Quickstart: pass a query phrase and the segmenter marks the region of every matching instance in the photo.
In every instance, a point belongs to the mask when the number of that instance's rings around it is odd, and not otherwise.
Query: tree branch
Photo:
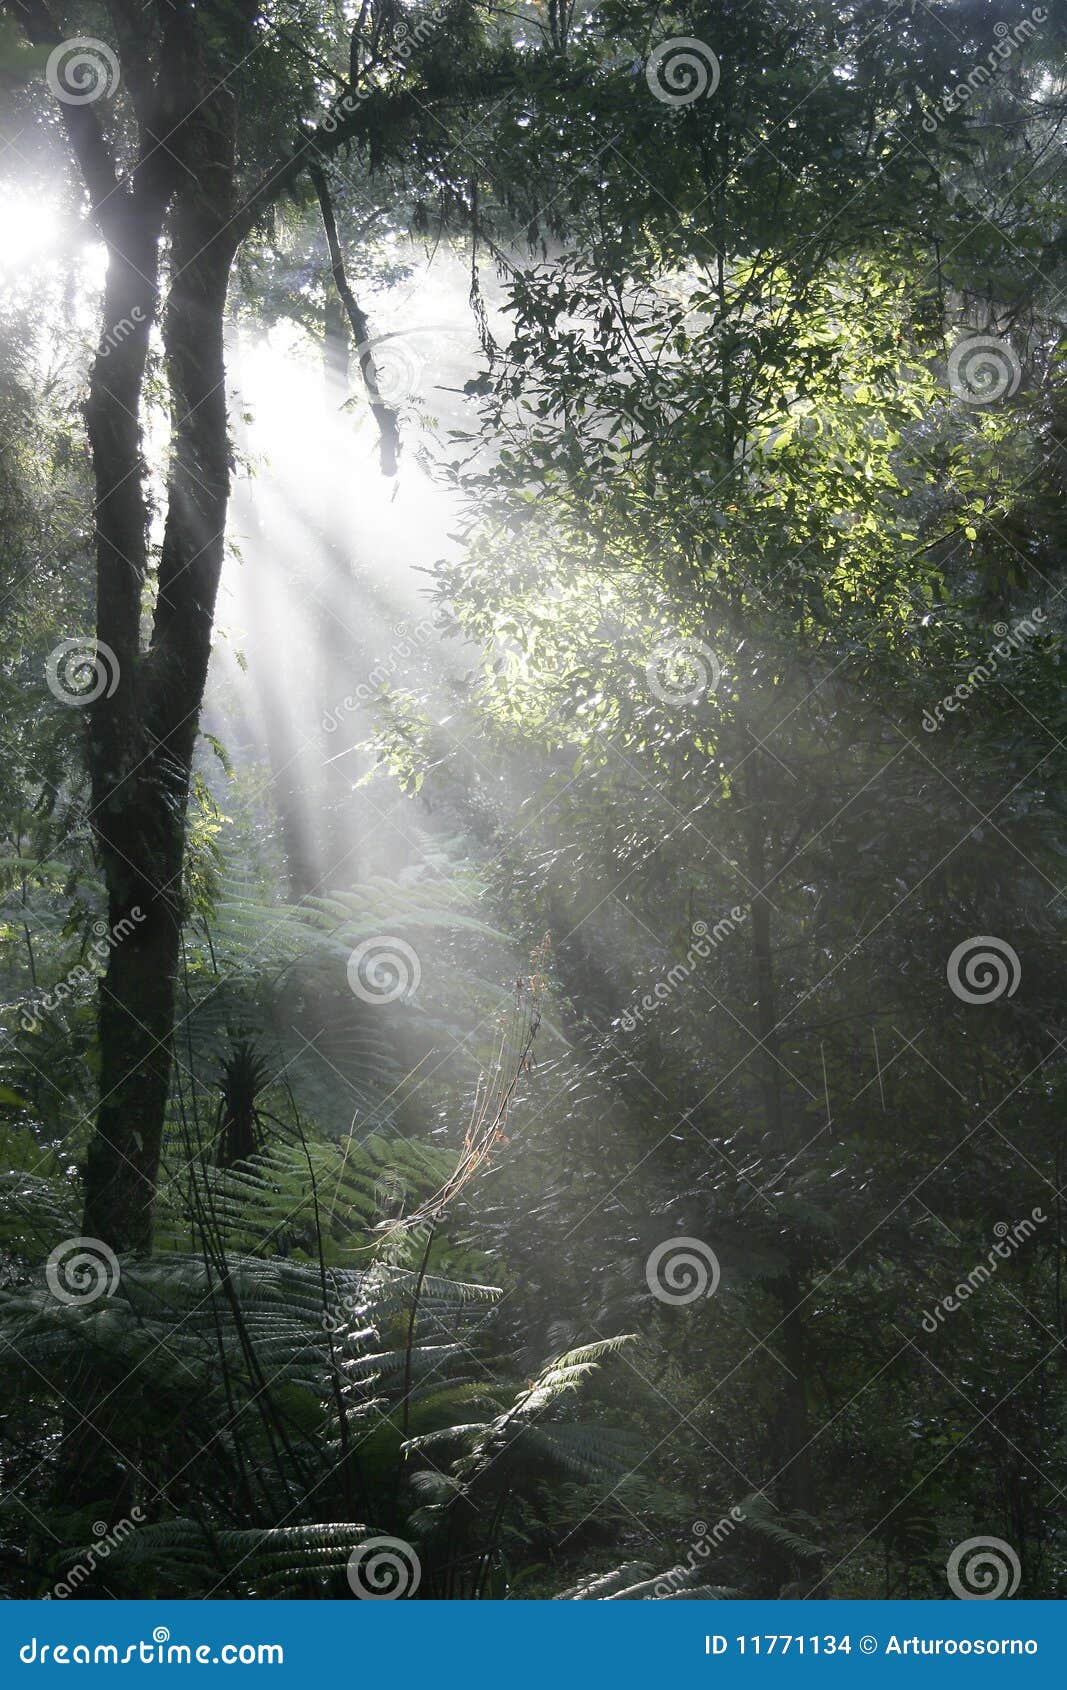
[[[115,158],[105,139],[98,117],[91,102],[79,103],[61,101],[61,112],[73,150],[91,199],[94,215],[103,216],[102,208],[118,187],[119,181]],[[27,38],[34,46],[59,46],[64,39],[43,0],[11,0],[12,8],[19,18]]]
[[[318,161],[313,159],[307,168],[318,198],[329,252],[333,280],[348,317],[356,343],[356,351],[372,411],[380,431],[380,457],[382,470],[385,475],[396,475],[400,441],[398,413],[381,400],[368,323],[347,279],[332,201],[325,173]]]

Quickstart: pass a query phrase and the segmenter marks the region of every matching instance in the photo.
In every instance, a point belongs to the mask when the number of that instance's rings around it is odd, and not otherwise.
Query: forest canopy
[[[0,1590],[14,1598],[599,1599],[1058,1596],[1067,1576],[1067,1292],[1064,961],[1067,518],[1065,12],[1006,0],[602,0],[75,0],[5,0],[0,19],[0,1349]]]

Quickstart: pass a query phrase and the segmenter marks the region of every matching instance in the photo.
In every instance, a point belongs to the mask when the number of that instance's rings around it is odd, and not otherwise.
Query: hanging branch
[[[475,318],[480,346],[492,368],[498,349],[489,326],[488,316],[481,290],[478,268],[479,212],[478,177],[473,176],[469,185],[471,232],[471,254],[469,303]]]
[[[521,1076],[531,1068],[531,1052],[541,1020],[541,1000],[544,989],[543,971],[550,942],[547,935],[533,955],[531,976],[516,980],[516,1003],[502,1027],[496,1052],[487,1072],[480,1076],[471,1115],[457,1165],[442,1187],[409,1215],[383,1223],[379,1229],[387,1239],[428,1223],[437,1224],[448,1206],[489,1160],[494,1148],[504,1140],[509,1113]]]
[[[318,161],[309,164],[309,174],[317,194],[330,257],[333,280],[349,320],[356,343],[356,351],[372,411],[380,431],[380,458],[383,475],[396,475],[400,441],[398,412],[381,401],[376,365],[373,357],[369,324],[348,282],[333,206],[325,173]]]

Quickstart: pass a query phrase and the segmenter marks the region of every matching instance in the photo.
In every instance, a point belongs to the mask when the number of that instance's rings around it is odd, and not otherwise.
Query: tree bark
[[[757,1031],[762,1047],[760,1063],[766,1125],[773,1152],[786,1153],[792,1145],[783,1099],[771,902],[764,890],[771,878],[768,848],[768,786],[762,750],[750,752],[747,786],[748,877],[757,889],[752,898],[751,930]],[[773,1284],[782,1311],[780,1325],[788,1375],[784,1387],[781,1422],[784,1460],[780,1490],[787,1511],[808,1511],[812,1503],[812,1476],[807,1376],[807,1333],[801,1310],[804,1300],[805,1267],[794,1251],[785,1270]],[[779,1558],[788,1566],[793,1562],[790,1556]]]
[[[234,151],[232,96],[222,88],[200,106],[188,126],[184,156],[197,167],[174,198],[170,219],[171,278],[163,333],[172,422],[166,517],[153,628],[147,654],[137,657],[127,601],[112,607],[106,592],[115,570],[110,555],[101,559],[99,623],[103,639],[123,615],[123,641],[132,648],[132,679],[122,711],[100,716],[91,752],[95,818],[106,875],[111,923],[131,922],[129,935],[111,949],[101,991],[101,1102],[86,1169],[84,1227],[117,1251],[147,1252],[151,1245],[153,1203],[169,1086],[182,916],[182,869],[192,760],[210,653],[214,609],[223,558],[230,471],[226,416],[223,315],[234,245],[229,226]],[[101,429],[117,426],[106,403]]]

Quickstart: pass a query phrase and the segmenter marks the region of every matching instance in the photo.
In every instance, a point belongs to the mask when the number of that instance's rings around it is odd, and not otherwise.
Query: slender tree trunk
[[[751,932],[756,1004],[756,1030],[762,1045],[761,1076],[765,1118],[774,1152],[788,1153],[792,1146],[784,1108],[774,957],[771,902],[764,890],[771,875],[767,844],[769,828],[767,783],[762,751],[751,752],[747,788],[748,876],[757,889],[752,898]],[[784,1470],[781,1487],[782,1498],[788,1510],[810,1510],[812,1499],[812,1479],[807,1381],[806,1334],[802,1313],[804,1268],[794,1252],[784,1273],[774,1283],[781,1310],[781,1343],[788,1374],[785,1382],[782,1417]]]

